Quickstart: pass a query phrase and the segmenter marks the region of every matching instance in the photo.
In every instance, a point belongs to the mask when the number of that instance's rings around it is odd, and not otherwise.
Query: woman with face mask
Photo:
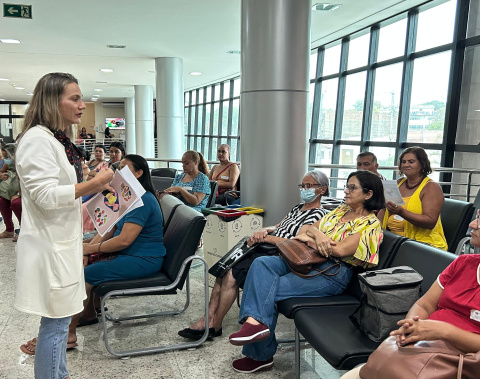
[[[287,239],[291,239],[297,235],[305,232],[306,228],[321,219],[328,212],[321,206],[321,197],[329,195],[329,179],[323,172],[315,170],[306,173],[299,185],[301,198],[303,202],[293,207],[283,220],[277,225],[264,228],[250,236],[248,244],[262,243],[274,246],[278,242]],[[217,278],[211,294],[209,306],[209,337],[219,337],[222,333],[222,321],[236,298],[238,287],[243,288],[248,271],[255,258],[266,255],[265,249],[256,248],[250,255],[238,263],[221,278]],[[203,334],[205,329],[205,319],[203,318],[190,327],[177,332],[181,337],[198,340]],[[267,254],[277,254],[275,249]]]

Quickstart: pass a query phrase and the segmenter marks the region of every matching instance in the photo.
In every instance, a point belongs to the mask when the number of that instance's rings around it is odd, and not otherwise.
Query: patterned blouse
[[[351,221],[344,222],[340,219],[351,209],[346,205],[341,205],[334,210],[323,217],[320,222],[319,229],[327,236],[336,241],[341,241],[349,236],[357,233],[361,233],[360,241],[358,247],[353,256],[339,258],[343,261],[354,266],[361,266],[365,268],[378,265],[378,253],[380,245],[383,239],[383,231],[380,223],[376,216],[372,213],[366,216],[359,217]]]
[[[193,206],[189,204],[180,194],[179,199],[187,205],[198,211],[201,211],[201,209],[206,207],[211,191],[209,178],[204,174],[200,172],[193,180],[194,181],[184,183],[182,180],[186,174],[185,173],[177,174],[171,186],[179,186],[185,188],[188,192],[192,194],[196,192],[203,193],[206,195],[202,200],[197,206]]]
[[[279,225],[272,234],[274,236],[289,239],[291,239],[296,236],[303,225],[309,225],[313,224],[322,218],[328,211],[322,207],[312,209],[304,211],[300,210],[304,204],[303,203],[295,206],[292,209],[280,223]]]

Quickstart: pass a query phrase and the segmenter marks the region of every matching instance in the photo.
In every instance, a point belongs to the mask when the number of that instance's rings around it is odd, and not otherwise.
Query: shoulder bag
[[[329,259],[321,255],[317,250],[298,240],[291,239],[280,242],[276,244],[279,251],[280,255],[288,265],[293,273],[303,278],[309,278],[314,277],[323,273],[324,275],[333,276],[337,274],[341,268],[338,262],[323,270],[316,269],[312,265],[323,263]],[[332,274],[327,274],[326,271],[338,264],[338,271]],[[306,275],[313,270],[319,271],[315,274]]]

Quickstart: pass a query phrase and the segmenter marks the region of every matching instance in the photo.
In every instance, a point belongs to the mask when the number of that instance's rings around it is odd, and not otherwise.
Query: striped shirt
[[[301,209],[304,204],[303,203],[295,206],[292,209],[281,222],[277,228],[273,231],[272,235],[278,237],[289,239],[295,237],[303,225],[309,225],[313,224],[322,218],[328,211],[321,206],[318,208],[302,211]]]

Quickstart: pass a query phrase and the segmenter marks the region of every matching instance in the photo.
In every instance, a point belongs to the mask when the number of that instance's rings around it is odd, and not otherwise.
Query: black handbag
[[[249,237],[244,237],[216,263],[209,269],[209,274],[221,279],[234,265],[243,259],[248,256],[248,254],[256,248],[257,245],[247,246],[247,241]]]

